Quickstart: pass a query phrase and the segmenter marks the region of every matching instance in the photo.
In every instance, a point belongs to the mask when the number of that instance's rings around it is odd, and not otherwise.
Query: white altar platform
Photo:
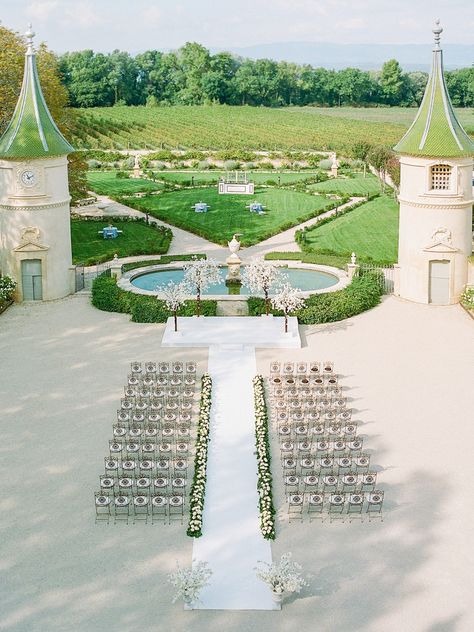
[[[284,333],[284,318],[271,316],[249,317],[222,317],[187,317],[178,319],[178,331],[174,333],[174,326],[173,319],[169,317],[162,342],[162,347],[206,347],[228,345],[249,346],[255,348],[301,348],[301,341],[296,317],[289,317],[288,322],[288,332]]]

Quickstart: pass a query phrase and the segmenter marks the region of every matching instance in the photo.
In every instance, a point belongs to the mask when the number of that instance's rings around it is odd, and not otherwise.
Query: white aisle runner
[[[163,346],[200,347],[209,345],[208,371],[212,378],[211,439],[209,446],[206,491],[203,521],[203,535],[193,542],[193,561],[207,561],[213,572],[209,585],[200,592],[200,600],[193,607],[197,609],[265,610],[279,609],[273,602],[270,590],[254,573],[258,560],[271,562],[271,544],[263,538],[260,531],[257,486],[257,464],[255,452],[255,423],[252,380],[256,373],[255,347],[276,347],[297,348],[301,345],[296,319],[291,319],[289,334],[283,334],[283,319],[214,317],[206,319],[180,319],[180,332],[174,333],[171,319],[168,323],[162,342]]]
[[[210,347],[208,370],[213,379],[211,421],[211,442],[209,446],[208,471],[204,517],[204,535],[193,543],[193,560],[206,560],[213,571],[210,585],[201,592],[200,601],[194,607],[200,609],[273,609],[274,605],[268,587],[256,577],[254,569],[258,560],[271,562],[271,552],[270,543],[262,538],[259,528],[258,495],[256,490],[257,474],[252,380],[256,373],[255,351],[252,347],[239,350],[220,347]]]

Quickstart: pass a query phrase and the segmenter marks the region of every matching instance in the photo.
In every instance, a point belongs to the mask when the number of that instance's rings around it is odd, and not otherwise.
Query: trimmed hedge
[[[372,273],[366,273],[353,279],[352,283],[342,290],[321,294],[313,294],[305,300],[305,306],[296,312],[299,324],[318,324],[338,321],[352,317],[374,307],[379,304],[384,290],[379,275]],[[259,316],[265,313],[265,304],[263,298],[252,297],[248,298],[249,316]],[[271,314],[281,316],[282,312],[272,309]]]
[[[94,281],[92,287],[92,296],[91,301],[93,306],[103,311],[123,313],[130,313],[130,300],[133,295],[123,290],[117,286],[116,279],[106,275],[99,275]]]
[[[345,270],[348,262],[350,261],[350,256],[346,257],[335,254],[330,250],[322,250],[307,252],[272,252],[265,255],[265,260],[289,260],[300,261],[304,263],[320,264],[339,268]]]
[[[148,266],[170,263],[176,261],[188,261],[194,259],[206,259],[208,255],[199,253],[197,254],[169,255],[162,255],[160,259],[152,260],[145,260],[128,263],[122,265],[122,271],[125,272],[141,267]]]
[[[101,275],[93,281],[91,303],[97,308],[103,311],[122,313],[130,313],[132,322],[149,323],[164,323],[173,313],[166,308],[165,302],[154,297],[125,291],[117,286],[116,279],[109,276]],[[201,304],[201,315],[206,316],[216,316],[217,308],[217,302],[212,300],[203,300]],[[196,312],[196,300],[187,300],[178,312],[178,316],[193,316]]]

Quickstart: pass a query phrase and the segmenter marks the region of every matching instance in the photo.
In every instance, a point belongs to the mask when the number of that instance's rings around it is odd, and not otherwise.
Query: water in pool
[[[338,278],[330,274],[323,272],[312,270],[292,268],[282,268],[281,271],[284,277],[284,281],[288,281],[293,287],[296,287],[303,291],[308,291],[328,288],[334,285],[338,282]],[[147,272],[136,277],[131,280],[132,285],[138,288],[151,291],[159,291],[160,287],[165,285],[171,281],[178,283],[183,280],[184,272],[182,269],[168,269],[152,272]],[[236,292],[233,287],[231,293],[225,283],[225,277],[227,273],[227,268],[223,267],[221,269],[221,282],[210,287],[204,294],[217,295],[224,295]],[[243,295],[255,294],[246,287],[242,286],[239,293]]]

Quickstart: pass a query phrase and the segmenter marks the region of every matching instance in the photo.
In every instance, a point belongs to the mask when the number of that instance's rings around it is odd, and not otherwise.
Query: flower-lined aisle
[[[259,498],[257,491],[257,473],[255,451],[255,413],[252,381],[256,373],[255,350],[246,348],[232,349],[211,346],[209,350],[208,371],[212,378],[212,405],[210,409],[210,430],[211,440],[208,447],[207,470],[202,535],[193,540],[193,569],[202,561],[207,563],[213,572],[208,585],[202,589],[199,600],[192,607],[198,609],[239,610],[271,610],[275,608],[269,588],[256,577],[255,568],[258,561],[272,563],[270,542],[263,537],[260,529]]]
[[[274,519],[275,511],[273,503],[272,488],[271,462],[268,427],[268,416],[265,398],[264,377],[258,374],[253,380],[255,415],[256,443],[256,450],[258,470],[258,478],[257,485],[259,497],[260,519],[260,528],[264,539],[275,540],[275,523]]]
[[[212,398],[212,380],[208,373],[202,376],[200,406],[198,422],[195,459],[195,469],[190,498],[190,517],[187,531],[187,535],[191,537],[200,537],[202,534],[202,527],[206,482],[208,450],[210,427],[210,413]]]

